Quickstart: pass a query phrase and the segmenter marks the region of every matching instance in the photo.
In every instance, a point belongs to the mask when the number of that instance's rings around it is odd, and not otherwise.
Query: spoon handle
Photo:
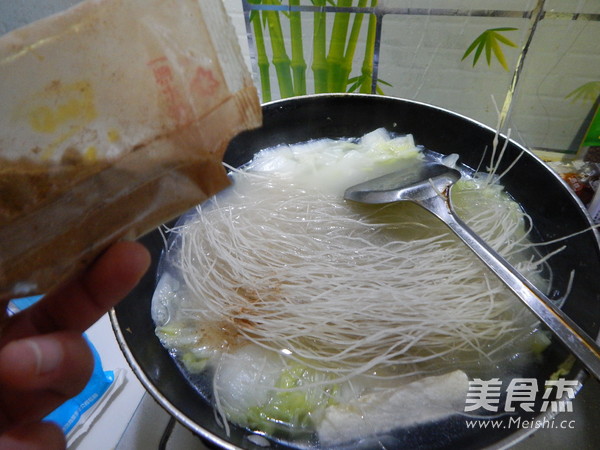
[[[600,347],[570,318],[552,303],[553,302],[523,276],[501,256],[488,245],[457,216],[453,212],[448,200],[445,196],[436,195],[416,202],[441,219],[480,259],[486,265],[497,275],[516,296],[526,304],[529,308],[580,361],[595,378],[600,380]]]

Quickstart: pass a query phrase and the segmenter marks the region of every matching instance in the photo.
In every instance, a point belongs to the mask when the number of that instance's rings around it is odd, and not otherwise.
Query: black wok
[[[495,131],[468,118],[430,105],[390,97],[340,94],[301,97],[270,103],[263,107],[264,125],[259,129],[241,134],[230,143],[224,159],[230,165],[239,166],[249,161],[257,150],[283,143],[290,144],[317,138],[359,136],[380,127],[402,134],[412,133],[417,144],[441,153],[458,153],[462,162],[472,167],[486,167]],[[217,423],[212,409],[186,380],[173,360],[156,337],[150,311],[158,260],[164,245],[163,237],[157,230],[141,239],[153,253],[153,266],[139,285],[110,315],[120,345],[134,371],[150,394],[174,417],[211,445],[232,448],[259,448],[249,441],[245,430],[232,426],[229,438]],[[548,241],[590,228],[591,222],[583,205],[561,179],[535,156],[511,140],[499,168],[499,173],[521,155],[519,160],[503,179],[508,192],[518,201],[533,219],[539,240]],[[565,244],[565,250],[549,261],[554,275],[551,296],[560,297],[566,289],[571,271],[577,274],[563,310],[591,336],[597,336],[600,325],[600,250],[598,233],[589,230],[548,247],[548,252]],[[419,426],[398,434],[390,444],[390,448],[478,448],[504,445],[523,436],[528,430],[504,429],[466,429],[462,419],[449,419],[436,424]],[[569,354],[559,343],[554,342],[545,352],[544,363],[537,367],[535,375],[543,387],[544,381]],[[577,364],[565,378],[583,380],[587,377],[585,372]],[[531,413],[522,413],[526,419],[531,419]],[[500,136],[500,146],[505,138]]]

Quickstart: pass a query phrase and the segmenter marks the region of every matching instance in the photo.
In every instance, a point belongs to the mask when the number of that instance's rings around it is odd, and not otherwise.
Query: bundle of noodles
[[[262,419],[292,423],[294,419],[281,414],[281,397],[320,386],[318,401],[303,401],[321,409],[351,397],[457,369],[481,373],[519,352],[526,353],[537,338],[534,318],[490,272],[437,219],[414,204],[358,205],[342,200],[345,187],[396,169],[410,159],[425,157],[415,148],[411,137],[393,137],[379,129],[357,141],[319,141],[261,152],[249,166],[233,174],[234,185],[224,194],[201,206],[175,230],[177,236],[169,251],[167,267],[154,299],[154,315],[162,342],[185,362],[188,370],[214,369],[213,388],[218,407],[228,419],[257,428],[256,408],[261,409]],[[508,197],[497,182],[471,176],[454,187],[453,200],[458,213],[479,235],[537,284],[545,262],[531,250],[528,219],[518,205]],[[320,415],[311,409],[308,422],[314,426]],[[252,392],[240,394],[246,387]]]

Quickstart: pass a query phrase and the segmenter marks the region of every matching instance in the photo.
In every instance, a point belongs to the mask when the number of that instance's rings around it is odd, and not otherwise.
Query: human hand
[[[65,437],[57,425],[40,422],[43,418],[65,401],[80,392],[88,382],[93,369],[93,355],[82,334],[88,328],[127,294],[138,282],[149,266],[151,256],[142,245],[132,242],[119,242],[111,247],[79,277],[45,297],[29,308],[6,320],[0,339],[0,449],[52,449],[65,448]]]

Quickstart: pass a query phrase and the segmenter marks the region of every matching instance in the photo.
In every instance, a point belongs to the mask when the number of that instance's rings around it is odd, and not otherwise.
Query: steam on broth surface
[[[448,416],[463,411],[469,377],[503,376],[499,369],[510,360],[511,370],[522,370],[548,341],[532,315],[437,218],[413,204],[360,205],[342,200],[346,187],[398,169],[417,158],[442,158],[416,148],[411,136],[393,136],[381,128],[358,139],[313,141],[261,151],[249,165],[232,173],[233,186],[183,218],[174,230],[152,305],[157,335],[189,374],[199,374],[203,392],[223,419],[265,434],[329,445]],[[531,250],[528,218],[497,181],[461,168],[464,177],[453,189],[452,199],[458,215],[530,280],[543,288],[544,260]]]

